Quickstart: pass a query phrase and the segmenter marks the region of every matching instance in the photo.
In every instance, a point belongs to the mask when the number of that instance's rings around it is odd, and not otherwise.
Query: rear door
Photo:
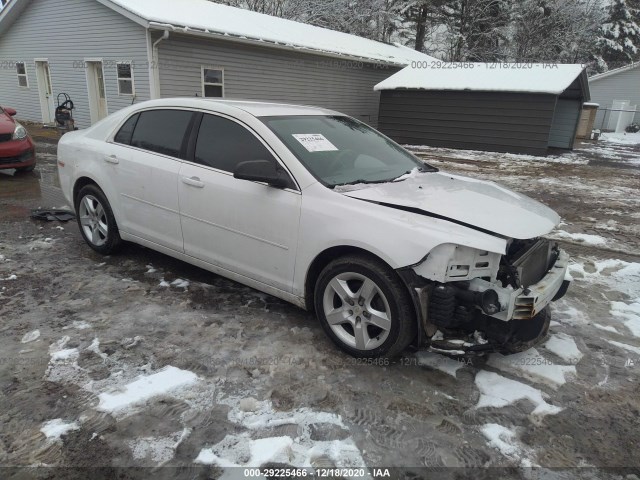
[[[250,160],[268,160],[278,164],[276,157],[268,147],[255,133],[239,122],[223,116],[204,114],[196,126],[197,137],[193,145],[189,160],[182,165],[178,187],[185,252],[194,257],[285,291],[290,292],[292,288],[300,212],[301,196],[292,179],[289,188],[279,189],[260,183],[235,179],[232,173],[239,162]]]
[[[194,113],[190,111],[175,109],[157,109],[144,111],[129,118],[123,125],[115,136],[111,151],[105,155],[104,160],[110,169],[114,184],[119,191],[121,211],[120,228],[126,232],[157,244],[180,252],[184,252],[178,201],[178,176],[182,159],[186,150],[186,138]]]

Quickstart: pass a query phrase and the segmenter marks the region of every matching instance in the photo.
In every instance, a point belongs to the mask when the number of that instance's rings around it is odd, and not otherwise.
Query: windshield
[[[286,145],[315,177],[329,187],[361,183],[379,183],[391,181],[416,169],[423,171],[436,171],[392,141],[386,138],[372,128],[350,117],[342,116],[281,116],[279,117],[265,117],[261,119]]]

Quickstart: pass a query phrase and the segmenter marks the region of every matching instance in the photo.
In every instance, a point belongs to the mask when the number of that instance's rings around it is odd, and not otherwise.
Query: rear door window
[[[152,110],[141,112],[134,129],[131,139],[130,145],[139,148],[173,157],[182,158],[183,146],[185,135],[189,127],[190,122],[193,116],[193,112],[180,110]]]

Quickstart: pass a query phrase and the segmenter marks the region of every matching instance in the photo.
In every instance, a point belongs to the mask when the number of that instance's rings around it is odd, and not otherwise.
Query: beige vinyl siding
[[[201,67],[224,68],[224,94],[226,99],[243,99],[281,102],[319,106],[337,110],[376,126],[380,93],[373,91],[374,85],[396,72],[398,68],[378,68],[362,62],[330,58],[306,53],[290,52],[270,48],[251,46],[229,41],[190,37],[172,32],[169,39],[159,43],[160,92],[162,97],[202,95]],[[158,37],[160,33],[154,33],[153,40]]]
[[[601,129],[604,115],[603,109],[611,107],[614,100],[627,100],[631,102],[631,105],[638,105],[638,110],[635,116],[635,122],[640,123],[640,65],[638,67],[596,80],[591,80],[589,83],[591,94],[591,102],[597,103],[601,106],[595,120],[594,128]],[[608,121],[609,114],[605,117]]]
[[[48,59],[54,96],[61,92],[69,93],[76,107],[74,114],[77,126],[82,128],[90,125],[87,85],[85,71],[82,65],[83,59],[103,59],[103,65],[108,112],[112,113],[135,102],[149,99],[146,32],[143,27],[94,0],[32,0],[22,14],[0,38],[0,104],[16,108],[20,119],[42,121],[42,116],[35,70],[34,59]],[[138,65],[133,68],[136,97],[118,95],[117,61],[132,61]],[[15,67],[12,62],[25,61],[29,83],[29,88],[19,88]]]

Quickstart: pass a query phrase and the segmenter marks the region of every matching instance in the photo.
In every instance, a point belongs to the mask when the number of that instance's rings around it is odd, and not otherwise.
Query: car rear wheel
[[[106,255],[112,253],[118,249],[122,242],[115,219],[110,206],[103,192],[95,185],[87,185],[79,191],[76,201],[76,215],[80,231],[84,239],[91,248],[97,252]]]
[[[397,356],[411,343],[417,332],[415,313],[409,293],[400,279],[394,271],[381,261],[364,255],[357,255],[339,258],[330,263],[321,273],[316,283],[314,302],[317,315],[325,332],[338,347],[353,356],[368,358]]]

